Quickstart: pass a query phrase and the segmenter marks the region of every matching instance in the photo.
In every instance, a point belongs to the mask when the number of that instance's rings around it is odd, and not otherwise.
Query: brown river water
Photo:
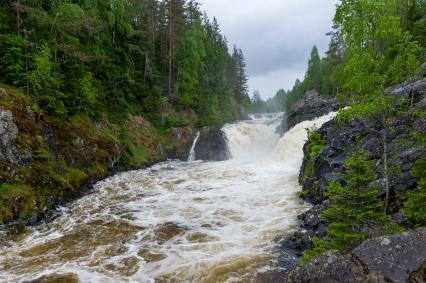
[[[296,196],[299,190],[298,175],[303,156],[302,148],[307,136],[306,128],[320,126],[335,115],[331,114],[315,120],[301,123],[281,137],[274,133],[280,122],[279,116],[266,117],[225,125],[223,130],[228,139],[228,145],[233,158],[223,162],[206,162],[196,161],[186,162],[170,161],[158,164],[148,169],[121,173],[96,184],[92,193],[60,209],[59,216],[49,223],[27,228],[19,233],[0,231],[0,282],[23,282],[41,278],[50,278],[50,282],[255,282],[258,275],[274,269],[278,243],[276,239],[297,227],[297,216],[308,207]]]

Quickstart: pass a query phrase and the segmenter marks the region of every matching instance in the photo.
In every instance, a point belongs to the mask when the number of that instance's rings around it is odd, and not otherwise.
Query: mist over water
[[[226,135],[232,159],[222,162],[205,162],[197,161],[185,162],[171,161],[158,164],[148,169],[118,174],[95,185],[93,193],[74,202],[62,210],[61,215],[52,222],[35,228],[27,228],[24,233],[17,235],[5,235],[0,243],[0,282],[18,282],[38,278],[43,275],[73,273],[83,282],[247,282],[259,273],[271,269],[270,263],[275,259],[275,238],[295,228],[297,224],[297,217],[307,206],[296,196],[299,189],[298,176],[303,156],[302,148],[307,136],[306,128],[319,127],[334,116],[333,113],[312,121],[304,122],[294,127],[282,137],[276,134],[276,128],[281,123],[280,115],[265,116],[253,116],[251,120],[225,125],[223,130]]]

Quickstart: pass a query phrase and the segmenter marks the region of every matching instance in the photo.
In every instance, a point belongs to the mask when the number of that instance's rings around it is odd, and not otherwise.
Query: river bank
[[[303,155],[302,145],[307,136],[306,128],[321,125],[333,116],[325,116],[320,119],[301,123],[281,137],[275,131],[282,120],[276,116],[227,124],[222,129],[232,159],[219,162],[192,162],[170,161],[159,163],[147,169],[119,173],[96,184],[93,193],[77,200],[64,208],[54,221],[35,227],[28,227],[19,233],[2,235],[4,242],[0,255],[1,274],[10,282],[29,280],[54,280],[62,276],[68,280],[123,281],[135,281],[147,282],[155,280],[224,282],[228,280],[250,280],[276,268],[270,264],[275,258],[278,245],[277,237],[294,229],[297,222],[297,215],[307,208],[297,196],[299,187],[297,178]]]
[[[421,73],[405,83],[387,90],[386,95],[394,96],[395,107],[403,108],[402,101],[408,101],[413,110],[408,112],[402,111],[388,122],[391,128],[386,141],[387,149],[386,155],[389,160],[389,168],[394,168],[389,180],[390,188],[389,213],[393,221],[406,229],[407,233],[398,236],[384,237],[370,240],[357,247],[341,252],[334,251],[315,258],[305,266],[291,272],[290,276],[284,275],[280,278],[289,282],[365,282],[369,280],[376,282],[418,282],[424,275],[424,264],[426,260],[426,252],[424,247],[425,229],[413,230],[413,225],[401,210],[406,203],[408,194],[418,187],[418,177],[412,174],[412,169],[417,160],[424,155],[424,147],[409,139],[413,133],[426,134],[426,122],[424,116],[418,114],[426,110],[425,92],[426,84],[425,74]],[[313,204],[312,208],[298,217],[301,223],[298,230],[284,239],[281,250],[283,257],[289,256],[300,257],[303,251],[314,247],[313,241],[315,238],[326,239],[328,223],[321,217],[321,213],[331,207],[327,193],[329,183],[333,180],[344,182],[341,176],[345,171],[345,161],[354,149],[359,147],[367,152],[368,159],[374,164],[373,169],[377,177],[373,183],[381,185],[385,184],[385,175],[382,169],[384,160],[382,135],[383,127],[377,120],[355,119],[340,124],[333,120],[323,125],[317,132],[323,141],[319,154],[311,155],[312,148],[316,141],[308,141],[304,147],[304,158],[299,177],[303,188],[300,197]],[[385,200],[386,192],[383,188],[378,197]],[[382,245],[375,251],[370,250],[373,245]],[[400,266],[392,269],[391,266]]]
[[[117,173],[134,169],[146,168],[156,163],[170,159],[186,160],[198,129],[191,126],[157,129],[148,121],[140,116],[129,115],[123,122],[113,122],[105,116],[95,121],[83,115],[66,118],[52,117],[39,110],[36,103],[30,98],[21,94],[17,89],[3,86],[0,91],[0,223],[4,224],[14,222],[20,225],[34,225],[55,215],[55,209],[88,193],[96,182]],[[206,127],[200,130],[202,144],[195,149],[201,160],[221,154],[222,159],[226,158],[226,149],[223,144],[218,127]]]

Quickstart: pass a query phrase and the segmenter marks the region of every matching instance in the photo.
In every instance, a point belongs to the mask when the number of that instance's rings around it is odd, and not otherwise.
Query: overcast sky
[[[228,39],[230,47],[236,45],[243,50],[247,63],[247,71],[249,76],[250,96],[254,89],[258,89],[264,99],[273,96],[279,88],[290,89],[297,78],[303,78],[307,65],[307,61],[313,45],[317,45],[322,54],[327,50],[329,39],[325,34],[331,30],[332,20],[338,0],[199,0],[202,5],[201,9],[206,11],[211,19],[214,15],[218,20],[222,31]]]

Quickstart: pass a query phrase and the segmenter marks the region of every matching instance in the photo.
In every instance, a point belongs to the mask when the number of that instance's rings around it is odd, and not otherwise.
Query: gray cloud
[[[290,89],[297,78],[302,78],[306,70],[307,62],[312,46],[317,45],[322,54],[327,48],[329,39],[325,34],[330,30],[337,0],[200,0],[203,10],[206,10],[210,17],[216,17],[231,46],[235,44],[242,49],[246,57],[251,91],[258,88],[264,98],[272,97],[279,88]]]

